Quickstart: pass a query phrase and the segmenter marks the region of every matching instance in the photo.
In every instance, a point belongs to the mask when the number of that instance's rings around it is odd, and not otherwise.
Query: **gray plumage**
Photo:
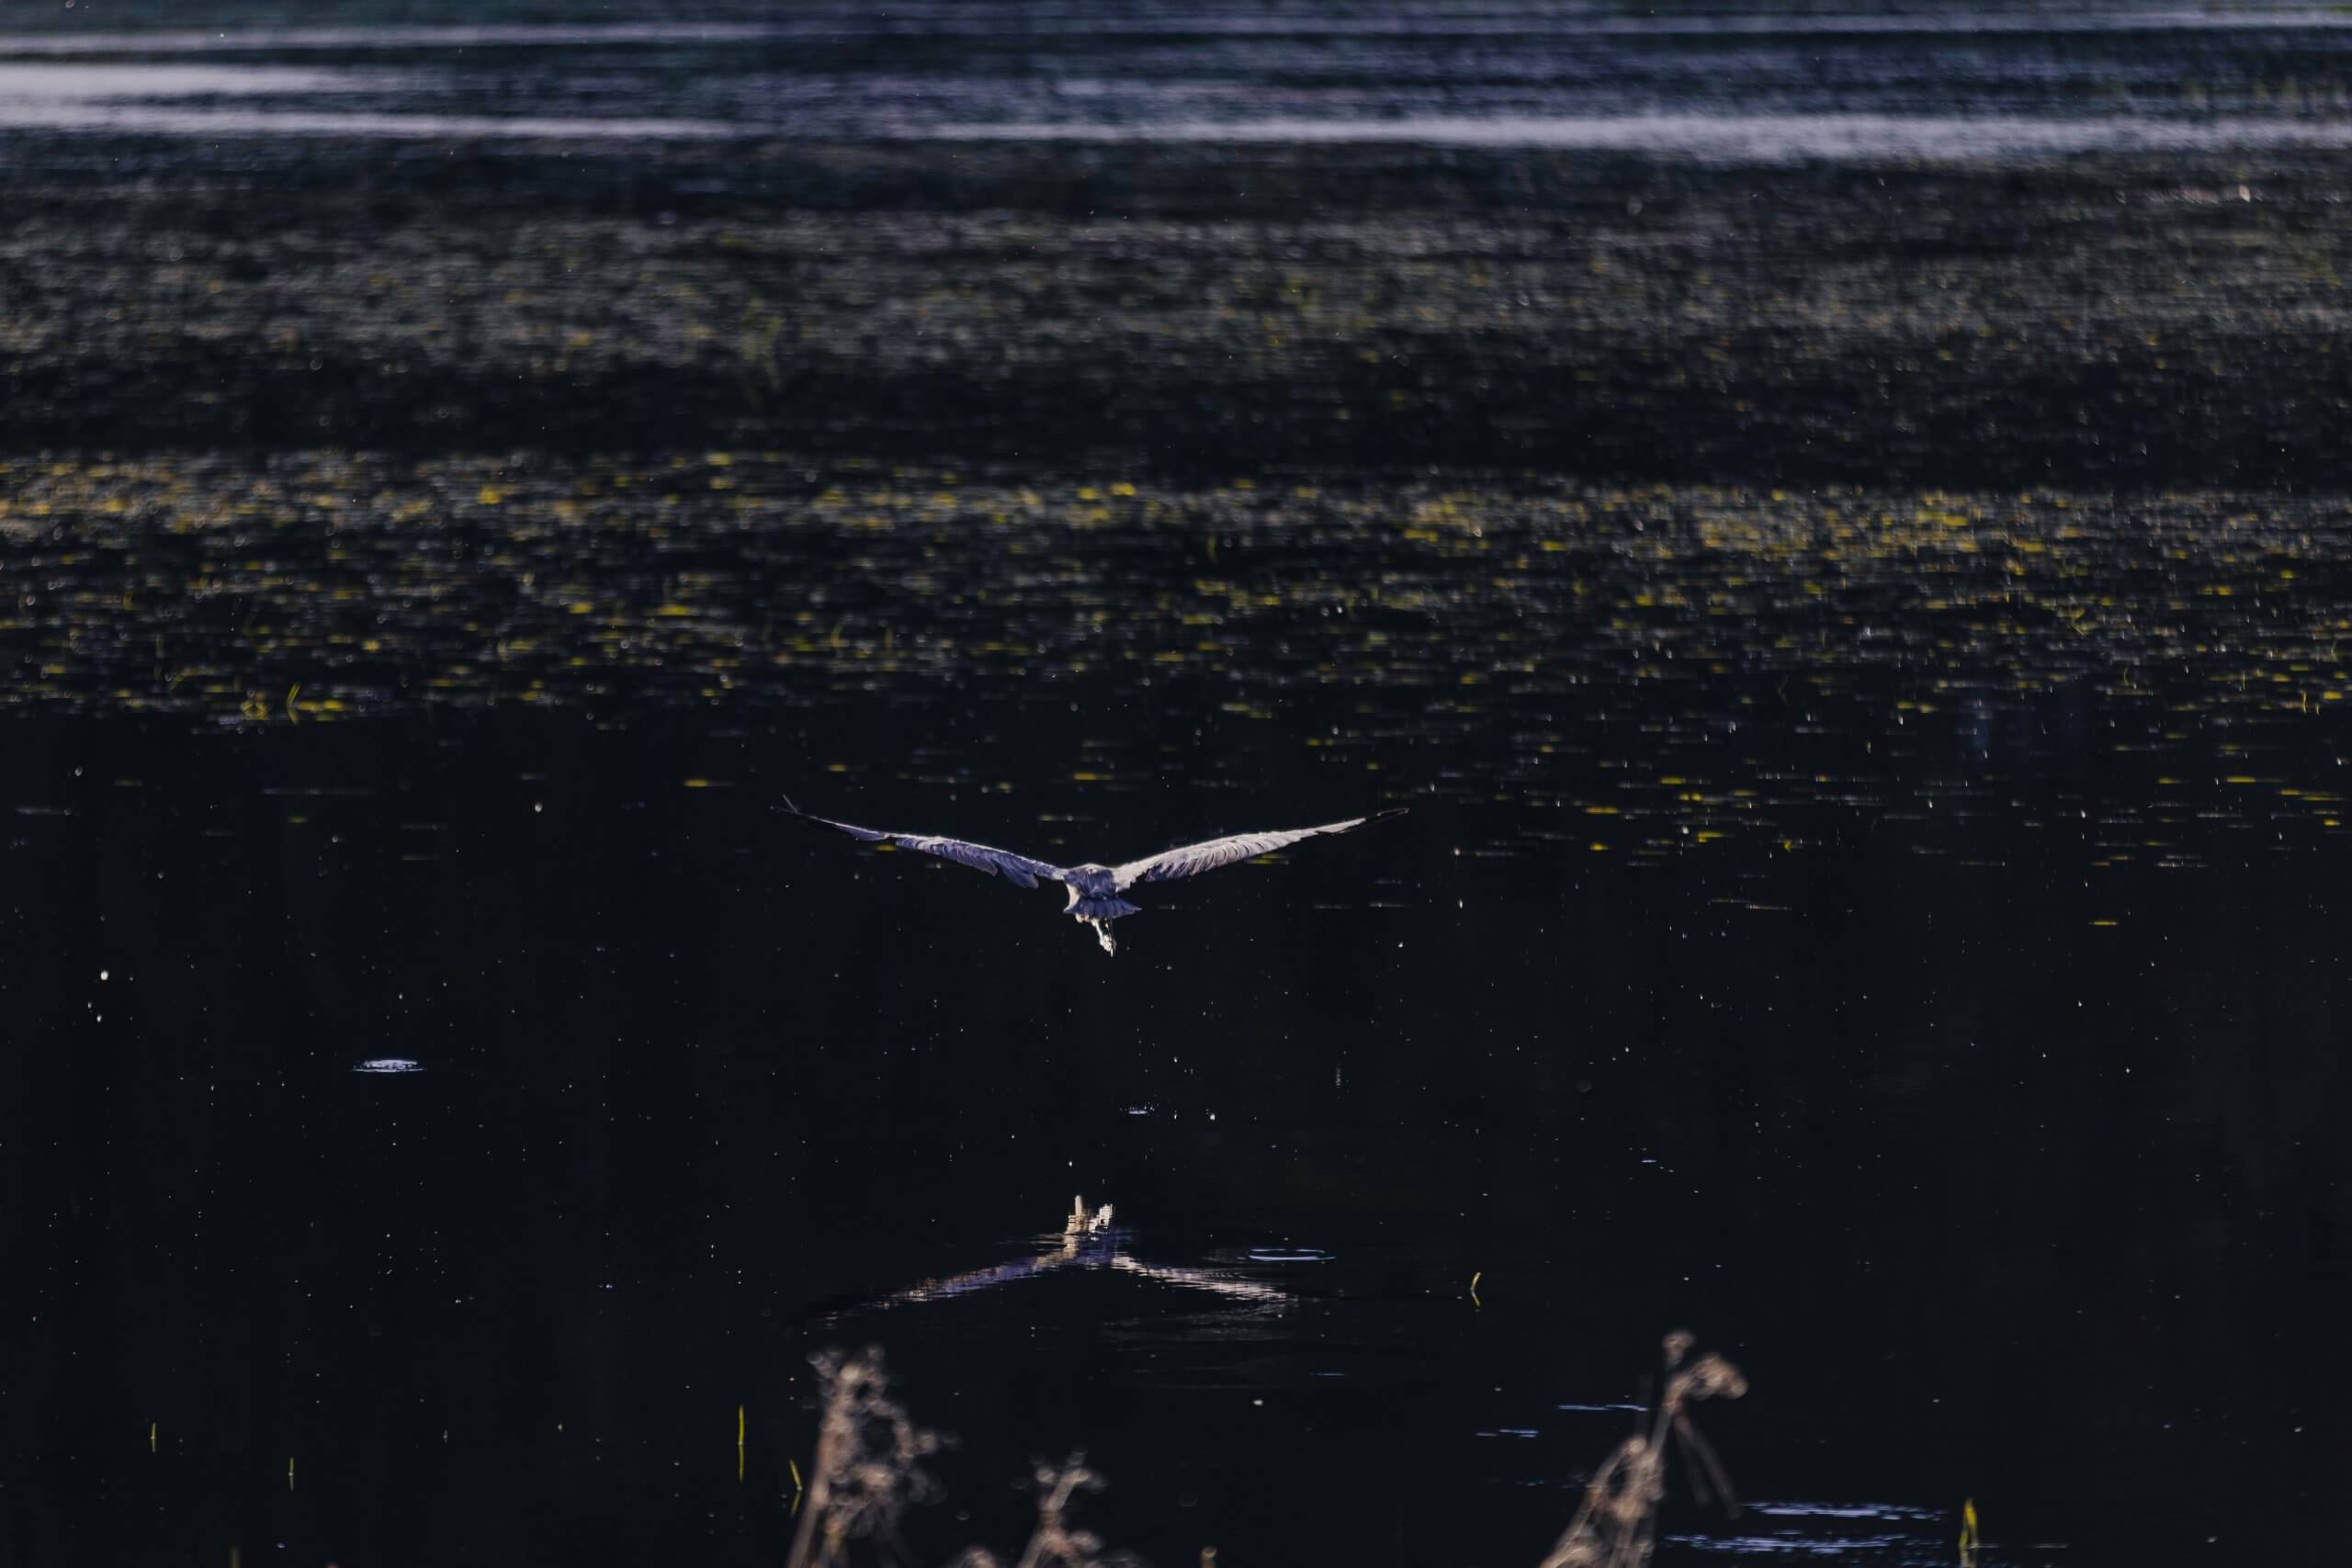
[[[1345,833],[1370,823],[1406,814],[1401,807],[1317,827],[1235,835],[1171,849],[1148,857],[1114,866],[1091,863],[1066,868],[989,846],[947,837],[873,829],[808,814],[786,796],[783,808],[802,820],[844,832],[864,841],[885,843],[934,855],[1032,888],[1041,880],[1062,883],[1069,890],[1064,913],[1094,927],[1104,952],[1116,952],[1110,923],[1140,908],[1117,895],[1140,885],[1185,878],[1263,855],[1313,837]]]

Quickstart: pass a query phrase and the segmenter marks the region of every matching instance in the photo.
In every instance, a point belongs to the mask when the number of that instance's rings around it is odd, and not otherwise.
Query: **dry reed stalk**
[[[1032,1536],[1014,1568],[1140,1568],[1138,1560],[1125,1552],[1104,1553],[1100,1539],[1091,1532],[1073,1528],[1069,1519],[1076,1493],[1100,1491],[1106,1483],[1085,1464],[1083,1452],[1073,1452],[1064,1465],[1039,1464],[1035,1472],[1038,1519]],[[984,1548],[972,1548],[956,1560],[955,1568],[1002,1568],[1001,1561]]]
[[[1711,1487],[1736,1510],[1727,1476],[1689,1416],[1688,1405],[1711,1397],[1736,1398],[1747,1393],[1747,1381],[1734,1365],[1712,1352],[1690,1359],[1694,1337],[1678,1330],[1664,1340],[1666,1379],[1662,1394],[1649,1414],[1645,1429],[1626,1438],[1589,1478],[1579,1511],[1539,1568],[1645,1568],[1655,1549],[1657,1512],[1664,1498],[1667,1449],[1669,1438],[1678,1439],[1695,1463],[1702,1495]]]
[[[935,1488],[918,1462],[941,1446],[937,1435],[915,1427],[905,1410],[890,1397],[883,1354],[876,1347],[852,1358],[831,1349],[813,1357],[822,1404],[819,1436],[801,1515],[786,1568],[842,1568],[850,1540],[876,1540],[887,1555],[897,1555],[899,1522],[908,1503],[932,1497]]]

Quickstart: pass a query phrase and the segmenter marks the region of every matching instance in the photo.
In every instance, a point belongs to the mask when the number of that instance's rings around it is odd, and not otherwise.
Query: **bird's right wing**
[[[1405,814],[1404,808],[1392,808],[1368,816],[1315,827],[1237,835],[1176,848],[1139,861],[1124,863],[1114,868],[1114,886],[1122,892],[1137,884],[1184,878],[1263,855],[1311,837],[1348,832],[1372,822]]]
[[[999,875],[1023,887],[1035,887],[1040,879],[1067,883],[1068,875],[1063,868],[989,846],[950,838],[873,829],[818,817],[801,810],[786,796],[784,809],[802,820],[839,830],[863,840],[886,843],[941,857],[982,872]]]

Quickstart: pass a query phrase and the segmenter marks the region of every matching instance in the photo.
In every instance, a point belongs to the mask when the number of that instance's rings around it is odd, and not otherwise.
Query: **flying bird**
[[[1069,889],[1064,912],[1093,929],[1105,953],[1116,953],[1112,922],[1140,908],[1118,896],[1143,884],[1185,878],[1263,855],[1313,837],[1350,832],[1366,824],[1405,815],[1402,807],[1316,827],[1234,835],[1180,847],[1116,866],[1091,863],[1065,868],[1007,851],[953,838],[878,830],[813,816],[785,797],[784,809],[802,820],[839,830],[865,841],[884,843],[938,856],[1031,888],[1043,880],[1061,883]]]

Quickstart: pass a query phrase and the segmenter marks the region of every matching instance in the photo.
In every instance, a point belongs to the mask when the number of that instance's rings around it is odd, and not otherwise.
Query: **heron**
[[[1112,923],[1141,908],[1119,896],[1144,884],[1185,878],[1263,855],[1313,837],[1340,834],[1406,814],[1406,808],[1395,807],[1320,826],[1233,835],[1173,848],[1145,858],[1115,865],[1090,863],[1066,868],[1004,850],[955,838],[874,829],[820,817],[800,809],[787,795],[782,809],[803,821],[842,831],[856,839],[928,853],[1005,879],[1027,889],[1045,880],[1060,883],[1069,889],[1064,912],[1092,930],[1106,954],[1117,952]]]

